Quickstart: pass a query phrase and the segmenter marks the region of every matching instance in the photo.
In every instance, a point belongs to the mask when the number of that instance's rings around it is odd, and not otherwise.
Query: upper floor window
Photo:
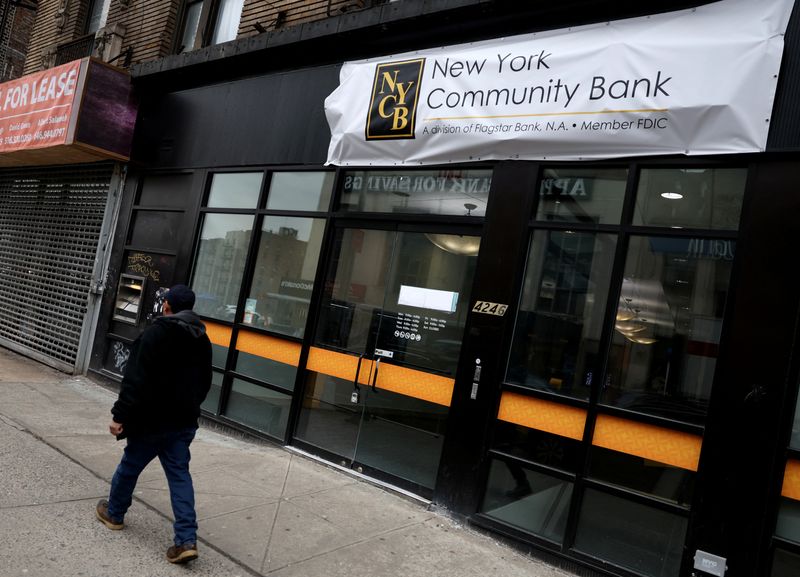
[[[106,24],[109,10],[110,0],[90,0],[89,5],[89,9],[87,13],[86,30],[86,34],[93,34],[95,33]]]
[[[177,52],[181,53],[205,46],[222,43],[235,39],[237,35],[243,7],[244,0],[185,0],[180,39],[177,48]]]

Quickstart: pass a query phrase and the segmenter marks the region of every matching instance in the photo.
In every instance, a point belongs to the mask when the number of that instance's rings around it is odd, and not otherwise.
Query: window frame
[[[209,46],[214,45],[213,38],[216,26],[221,13],[221,8],[224,0],[184,0],[181,5],[178,19],[179,25],[176,29],[172,53],[181,54]],[[201,8],[193,44],[187,47],[182,42],[186,32],[187,23],[186,19],[191,5],[201,4]]]

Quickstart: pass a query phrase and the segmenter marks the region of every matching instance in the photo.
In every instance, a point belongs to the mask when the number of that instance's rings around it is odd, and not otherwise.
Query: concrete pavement
[[[106,432],[115,394],[86,378],[66,375],[4,349],[0,353],[0,577],[109,577],[234,576],[267,575],[275,577],[337,576],[448,577],[560,577],[568,574],[523,555],[416,502],[278,446],[237,438],[202,427],[192,447],[192,466],[198,513],[200,559],[187,566],[171,566],[163,557],[171,541],[171,512],[166,482],[157,460],[142,473],[124,531],[111,532],[93,518],[95,502],[107,495],[109,483],[124,446]]]

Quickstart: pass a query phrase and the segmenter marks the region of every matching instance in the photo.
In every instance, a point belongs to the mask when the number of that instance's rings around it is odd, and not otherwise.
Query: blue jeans
[[[197,429],[192,427],[186,429],[150,434],[135,435],[128,438],[124,453],[112,479],[109,498],[108,515],[116,521],[121,522],[131,504],[133,494],[139,475],[154,458],[158,457],[167,478],[174,519],[174,545],[195,544],[197,528],[193,485],[189,469],[190,453],[189,447],[195,435]]]

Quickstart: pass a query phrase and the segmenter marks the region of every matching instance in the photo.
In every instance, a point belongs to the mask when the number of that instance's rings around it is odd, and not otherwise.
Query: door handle
[[[364,354],[359,355],[356,373],[353,382],[354,388],[351,394],[351,403],[358,403],[360,395],[360,388],[358,384],[358,381]]]
[[[372,383],[371,387],[374,392],[376,392],[376,384],[378,373],[379,365],[381,360],[382,359],[378,358],[375,363],[375,370],[373,376]]]

